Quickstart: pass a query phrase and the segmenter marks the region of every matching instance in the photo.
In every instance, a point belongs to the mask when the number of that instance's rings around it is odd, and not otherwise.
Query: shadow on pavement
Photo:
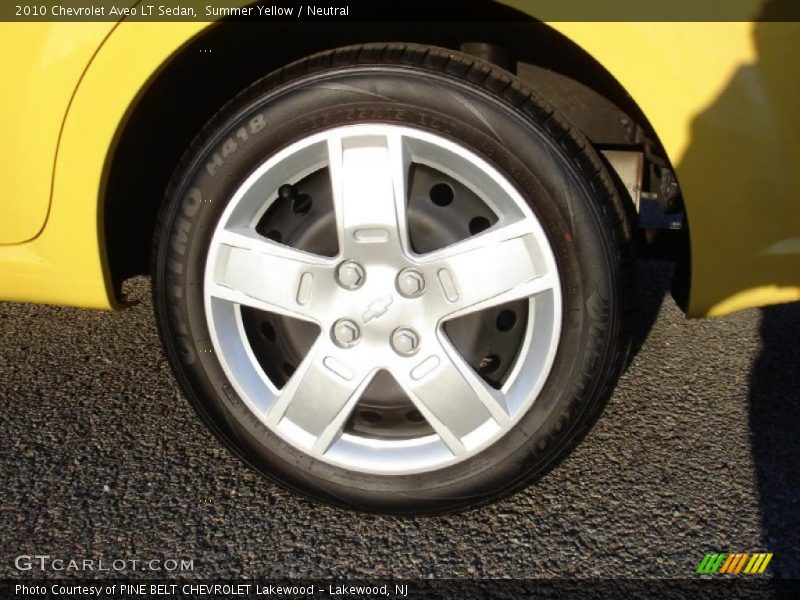
[[[771,567],[774,577],[800,578],[800,446],[797,441],[800,431],[800,303],[763,308],[760,330],[761,350],[751,372],[749,403],[749,426],[756,473],[762,523],[764,551],[775,553]]]

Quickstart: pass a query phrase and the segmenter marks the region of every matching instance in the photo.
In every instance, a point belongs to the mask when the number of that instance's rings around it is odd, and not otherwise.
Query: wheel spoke
[[[406,219],[407,199],[406,182],[410,161],[409,155],[404,149],[401,135],[382,135],[334,136],[328,140],[329,163],[340,248],[343,255],[350,256],[364,250],[366,245],[375,245],[369,252],[381,251],[382,246],[395,249],[399,243],[407,247],[407,232]]]
[[[408,372],[396,376],[413,402],[455,456],[459,456],[471,449],[470,434],[483,427],[505,428],[510,422],[503,395],[486,384],[463,359],[449,343],[441,341],[434,352],[425,352],[422,359],[416,361]]]
[[[530,232],[530,223],[525,219],[493,229],[425,256],[424,261],[434,273],[446,301],[442,305],[442,316],[453,318],[537,294],[552,288],[557,282],[547,269],[545,260],[540,258],[535,234]]]
[[[332,261],[279,244],[259,236],[254,232],[243,230],[221,230],[216,237],[220,247],[212,273],[213,281],[207,283],[208,292],[213,296],[256,308],[307,320],[318,321],[322,318],[325,301],[325,290],[333,286],[333,268]]]
[[[299,428],[307,439],[307,444],[315,454],[324,454],[341,434],[346,422],[371,378],[369,373],[339,356],[336,348],[322,336],[316,343],[280,392],[275,405],[268,415],[268,423],[279,428]]]

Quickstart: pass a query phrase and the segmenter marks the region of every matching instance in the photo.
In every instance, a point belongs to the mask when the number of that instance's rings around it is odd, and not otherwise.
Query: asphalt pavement
[[[800,304],[743,312],[720,319],[687,321],[664,291],[670,270],[660,263],[644,263],[640,287],[641,316],[636,332],[642,345],[599,423],[570,457],[535,486],[491,506],[458,515],[430,518],[400,518],[358,514],[305,501],[264,480],[232,456],[200,423],[180,393],[159,347],[146,277],[131,281],[126,289],[139,304],[118,314],[34,305],[0,304],[0,569],[3,576],[80,576],[84,573],[19,571],[14,560],[21,555],[101,559],[193,559],[193,576],[206,577],[691,577],[705,552],[774,552],[768,574],[800,578]]]

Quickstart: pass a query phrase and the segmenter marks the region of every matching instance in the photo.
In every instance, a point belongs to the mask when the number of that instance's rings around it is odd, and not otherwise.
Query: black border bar
[[[56,22],[117,21],[121,20],[157,22],[166,21],[214,21],[223,18],[253,22],[275,21],[284,22],[373,22],[377,21],[432,22],[526,21],[532,18],[542,21],[583,21],[594,22],[617,21],[690,22],[740,21],[800,22],[800,1],[796,0],[320,0],[316,2],[304,2],[300,0],[261,0],[242,7],[242,2],[234,0],[3,0],[0,4],[0,22]]]
[[[98,599],[137,598],[144,600],[151,598],[212,600],[223,599],[245,600],[333,598],[384,598],[395,600],[434,598],[461,600],[492,598],[512,599],[527,598],[545,599],[578,598],[585,600],[623,599],[627,600],[664,598],[719,599],[787,599],[800,597],[800,580],[778,580],[749,575],[737,577],[715,576],[692,579],[564,580],[540,579],[485,579],[463,580],[456,579],[392,580],[285,580],[121,579],[36,579],[0,580],[0,597],[23,599],[57,598],[62,600],[77,598]]]

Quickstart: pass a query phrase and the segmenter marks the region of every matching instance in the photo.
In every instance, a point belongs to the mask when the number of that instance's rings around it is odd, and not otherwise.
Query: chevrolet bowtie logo
[[[362,315],[363,323],[367,323],[374,318],[378,318],[385,314],[393,301],[393,295],[388,295],[372,301],[368,306],[366,311]]]

